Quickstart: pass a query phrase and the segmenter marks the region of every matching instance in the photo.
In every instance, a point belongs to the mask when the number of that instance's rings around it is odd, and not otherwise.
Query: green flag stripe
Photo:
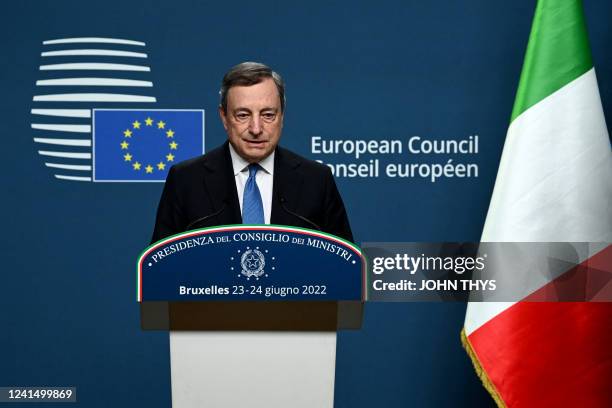
[[[526,54],[511,118],[511,122],[523,112],[543,99],[586,72],[593,67],[581,0],[539,0],[537,5],[527,48]]]

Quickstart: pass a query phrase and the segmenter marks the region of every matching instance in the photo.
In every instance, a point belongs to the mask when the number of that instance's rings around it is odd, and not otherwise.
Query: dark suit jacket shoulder
[[[242,221],[228,142],[220,147],[202,156],[179,163],[170,169],[158,207],[156,223],[152,241],[154,242],[171,235],[191,229],[217,225],[240,224]],[[346,212],[331,171],[327,166],[302,157],[286,149],[277,146],[275,155],[271,220],[272,224],[296,226],[320,230],[352,241],[353,239]]]

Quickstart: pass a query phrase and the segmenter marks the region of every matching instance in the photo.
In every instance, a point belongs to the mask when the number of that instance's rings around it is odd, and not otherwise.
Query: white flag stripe
[[[59,179],[69,180],[76,181],[91,181],[91,177],[74,176],[60,175],[56,174],[55,177]]]
[[[50,144],[55,145],[76,146],[91,147],[91,140],[87,139],[67,139],[45,138],[33,138],[36,143]]]
[[[81,153],[67,152],[45,151],[38,151],[39,154],[44,156],[57,157],[67,158],[80,159],[91,159],[91,153]]]
[[[483,231],[481,242],[612,242],[612,212],[610,207],[612,194],[612,155],[594,70],[592,69],[525,111],[513,121],[509,128],[491,202]],[[466,314],[465,327],[467,336],[514,303],[470,303]],[[578,259],[579,264],[586,259]]]
[[[60,124],[46,124],[35,123],[31,124],[32,129],[44,130],[57,131],[77,133],[91,133],[91,125]]]
[[[115,86],[138,87],[152,87],[153,83],[149,81],[133,80],[129,79],[107,78],[95,78],[64,78],[58,79],[38,80],[36,83],[37,86]]]
[[[474,331],[490,320],[515,304],[517,302],[468,302],[466,313],[466,317],[464,325],[465,331],[467,336],[471,335]]]
[[[101,63],[83,62],[85,63],[72,63],[56,64],[42,65],[38,68],[42,71],[53,70],[99,70],[122,71],[150,72],[150,67],[137,65],[127,64]]]
[[[76,38],[70,38],[56,39],[43,41],[43,45],[63,44],[72,43],[97,43],[120,44],[142,46],[147,45],[143,42],[138,41],[123,39],[110,38],[96,37],[78,37]]]
[[[33,101],[44,102],[152,102],[156,102],[156,98],[154,97],[138,95],[118,94],[96,93],[74,93],[72,94],[59,94],[39,95],[33,96]]]
[[[492,242],[518,242],[527,240],[533,242],[612,242],[612,212],[609,207],[612,194],[612,156],[594,69],[586,73],[524,112],[509,127],[495,187],[481,240]],[[606,214],[608,219],[601,219],[600,214]],[[540,208],[548,208],[545,214]],[[549,211],[556,207],[560,211]]]
[[[87,109],[31,109],[31,114],[47,116],[64,117],[68,117],[91,118],[91,111]]]
[[[41,52],[41,57],[71,56],[113,56],[124,57],[147,58],[147,54],[128,51],[113,50],[103,49],[77,49],[73,50],[61,50]]]
[[[70,165],[66,164],[50,163],[47,162],[44,164],[48,167],[52,168],[56,168],[68,170],[85,171],[91,171],[92,167],[88,165]]]

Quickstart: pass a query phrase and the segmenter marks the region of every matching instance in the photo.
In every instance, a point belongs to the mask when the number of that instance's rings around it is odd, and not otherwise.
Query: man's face
[[[283,114],[281,110],[280,99],[276,85],[270,77],[259,83],[251,86],[236,86],[229,88],[227,96],[227,113],[219,107],[219,112],[230,142],[238,154],[249,162],[259,162],[268,156],[276,147],[280,138],[283,124]]]

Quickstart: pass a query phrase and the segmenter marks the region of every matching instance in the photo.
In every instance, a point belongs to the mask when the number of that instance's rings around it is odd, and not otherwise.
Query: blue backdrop
[[[480,142],[478,179],[445,179],[435,183],[420,179],[338,179],[357,241],[475,241],[479,239],[509,119],[535,5],[534,1],[491,2],[486,0],[425,2],[421,1],[285,2],[233,2],[178,0],[173,2],[106,0],[102,2],[64,1],[9,2],[3,5],[0,39],[2,46],[1,106],[3,214],[1,250],[0,317],[0,385],[76,385],[80,407],[136,406],[167,407],[170,403],[168,333],[140,331],[135,292],[135,261],[150,239],[161,183],[97,183],[57,180],[37,152],[42,147],[33,141],[33,96],[42,92],[34,83],[41,76],[43,41],[58,38],[99,36],[145,41],[153,93],[158,100],[151,108],[206,109],[206,149],[222,144],[226,136],[216,114],[220,78],[229,67],[244,60],[264,61],[285,76],[288,101],[282,145],[310,157],[310,137],[354,139],[460,138],[478,133]],[[335,396],[335,407],[492,406],[459,342],[466,304],[369,304],[362,331],[339,333]],[[607,120],[612,112],[612,34],[609,23],[612,3],[592,0],[585,5],[593,55]]]

